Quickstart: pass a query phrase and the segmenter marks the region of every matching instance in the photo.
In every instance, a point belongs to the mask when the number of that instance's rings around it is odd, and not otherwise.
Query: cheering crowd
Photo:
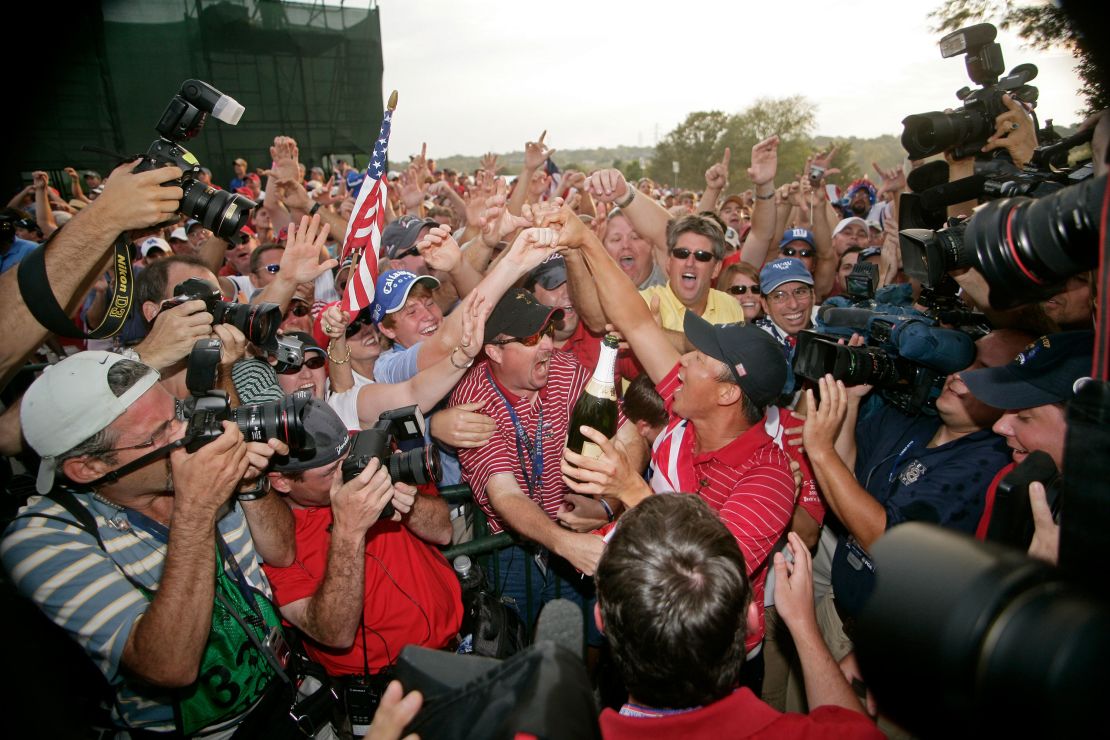
[[[543,135],[526,143],[523,170],[507,175],[490,154],[472,174],[442,169],[422,151],[403,172],[360,171],[341,161],[331,172],[301,161],[295,139],[275,136],[268,168],[236,159],[231,182],[204,184],[257,202],[246,226],[226,238],[209,222],[181,213],[180,169],[121,166],[107,175],[66,169],[63,183],[40,171],[0,214],[5,393],[0,432],[10,517],[0,551],[8,583],[79,645],[108,683],[110,731],[122,736],[280,737],[290,721],[315,737],[360,735],[350,697],[369,687],[381,700],[369,736],[398,738],[422,699],[391,682],[400,651],[409,644],[455,652],[467,609],[459,579],[440,549],[473,540],[476,516],[512,538],[489,558],[488,583],[530,630],[545,604],[563,598],[581,606],[590,679],[615,674],[621,697],[598,708],[601,736],[904,735],[874,703],[853,653],[853,625],[882,568],[869,551],[888,528],[918,520],[986,539],[999,480],[1036,450],[1063,470],[1066,405],[1090,371],[1094,324],[1091,273],[1076,276],[1052,299],[1005,312],[990,309],[984,278],[970,269],[953,274],[969,307],[983,311],[990,326],[968,340],[970,364],[938,381],[927,403],[910,408],[872,385],[798,373],[797,356],[823,305],[858,306],[853,276],[868,275],[882,301],[924,311],[920,285],[902,270],[897,211],[913,162],[829,193],[831,152],[814,152],[803,173],[779,172],[776,136],[752,147],[748,191],[730,191],[727,149],[698,192],[678,191],[610,169],[558,172]],[[352,434],[407,406],[427,423],[403,449],[427,449],[425,464],[443,471],[438,483],[405,484],[376,458],[352,471]],[[565,450],[572,409],[595,370],[606,333],[622,340],[615,373],[621,401],[616,435],[583,428],[595,456]],[[1030,116],[1010,100],[988,144],[1022,165],[1037,144]],[[381,193],[380,250],[352,258],[342,248],[365,202]],[[1054,560],[1060,531],[1042,485],[1032,484],[1033,556]],[[353,311],[344,295],[373,268],[373,302]],[[1102,115],[1093,140],[1095,174],[1103,173],[1110,120]],[[303,681],[284,659],[289,644],[323,671]],[[122,295],[129,309],[112,338],[80,338],[117,314]],[[438,488],[467,484],[473,501],[448,505]],[[333,698],[317,715],[304,705],[319,689]],[[265,315],[279,325],[279,337],[254,335]],[[238,419],[206,411],[225,396]],[[970,215],[973,202],[949,206],[949,215]],[[251,408],[275,415],[251,427]],[[971,160],[949,162],[953,180]]]

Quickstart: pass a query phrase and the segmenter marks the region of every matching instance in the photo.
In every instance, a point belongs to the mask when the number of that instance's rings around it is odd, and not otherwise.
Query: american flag
[[[348,223],[340,259],[351,257],[358,263],[355,273],[348,282],[342,300],[343,307],[353,315],[370,305],[374,299],[376,278],[387,199],[386,169],[388,165],[387,150],[393,109],[386,109],[378,138],[375,143],[373,154],[360,188],[351,217]]]

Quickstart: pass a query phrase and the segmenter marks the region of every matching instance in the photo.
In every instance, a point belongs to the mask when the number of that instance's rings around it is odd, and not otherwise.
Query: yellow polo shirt
[[[652,298],[657,295],[660,300],[660,312],[663,328],[682,333],[684,316],[687,309],[676,296],[669,284],[662,286],[653,286],[639,292],[650,307]],[[708,295],[707,306],[701,317],[713,324],[720,325],[732,323],[744,323],[743,309],[735,298],[724,292],[712,288]]]

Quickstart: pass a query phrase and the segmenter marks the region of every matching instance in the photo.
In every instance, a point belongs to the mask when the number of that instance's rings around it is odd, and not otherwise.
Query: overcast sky
[[[765,2],[622,0],[379,0],[384,60],[383,98],[396,88],[400,94],[390,146],[393,160],[416,152],[426,140],[431,157],[517,150],[547,128],[547,145],[564,149],[653,144],[694,110],[741,111],[759,98],[802,94],[818,105],[816,134],[867,137],[901,131],[900,121],[905,115],[957,106],[954,91],[969,83],[961,56],[942,60],[926,16],[941,0],[860,1],[792,0]],[[1071,55],[1064,51],[1040,52],[1022,48],[1015,36],[999,32],[1008,71],[1023,61],[1038,65],[1039,114],[1067,125],[1076,122],[1081,105]]]

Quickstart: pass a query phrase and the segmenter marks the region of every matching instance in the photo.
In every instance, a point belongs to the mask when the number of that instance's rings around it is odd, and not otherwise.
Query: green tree
[[[1084,36],[1068,14],[1055,5],[1045,2],[1020,6],[1012,0],[945,0],[943,4],[929,15],[934,21],[933,31],[940,33],[947,33],[977,22],[993,22],[1003,29],[1012,30],[1032,48],[1042,50],[1061,48],[1068,49],[1076,60],[1076,71],[1084,85],[1077,91],[1087,102],[1087,114],[1110,107],[1110,93],[1095,64],[1093,55],[1081,45],[1080,39]],[[1101,41],[1103,35],[1099,29],[1093,37]]]
[[[732,154],[729,173],[730,191],[737,192],[752,186],[745,173],[750,164],[752,146],[776,133],[781,138],[778,151],[779,173],[777,179],[780,183],[803,171],[806,158],[812,153],[813,148],[810,135],[815,123],[816,105],[802,96],[793,96],[781,99],[760,98],[753,105],[730,118],[725,141],[731,148]]]
[[[723,140],[727,127],[729,117],[721,111],[697,111],[689,114],[685,120],[660,140],[651,164],[648,168],[648,176],[660,183],[671,184],[676,179],[672,169],[672,162],[678,162],[680,170],[676,180],[679,187],[701,190],[704,186],[704,171],[721,157],[724,147]]]

